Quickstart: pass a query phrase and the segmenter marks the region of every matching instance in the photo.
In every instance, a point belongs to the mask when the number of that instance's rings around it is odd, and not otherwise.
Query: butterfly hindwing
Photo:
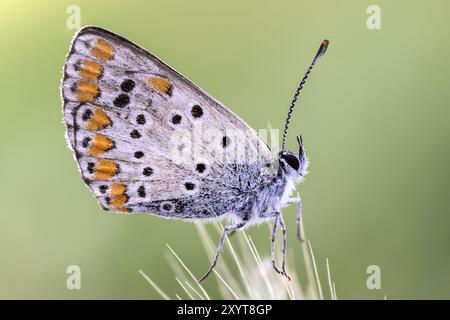
[[[65,65],[62,92],[68,140],[75,154],[83,178],[95,194],[104,208],[108,210],[130,212],[148,212],[170,217],[185,218],[213,218],[233,209],[233,197],[237,197],[242,190],[257,185],[263,166],[273,161],[271,152],[258,135],[242,120],[183,76],[143,49],[123,38],[108,31],[93,26],[82,29],[75,37]],[[241,178],[248,178],[245,184]],[[231,131],[239,134],[230,135]]]

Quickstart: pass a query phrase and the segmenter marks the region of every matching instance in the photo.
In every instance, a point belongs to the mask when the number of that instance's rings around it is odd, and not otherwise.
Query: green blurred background
[[[159,296],[137,272],[140,268],[170,295],[180,290],[166,259],[168,242],[199,277],[206,269],[210,258],[203,251],[194,225],[142,215],[128,216],[104,213],[82,181],[64,138],[59,88],[63,63],[75,30],[66,28],[67,7],[73,3],[81,8],[81,25],[97,25],[121,34],[151,51],[224,103],[255,128],[264,128],[269,121],[276,129],[281,127],[294,90],[322,39],[331,39],[329,50],[312,75],[294,115],[288,145],[296,150],[295,133],[302,133],[311,159],[310,175],[298,189],[304,201],[304,219],[308,237],[314,249],[321,278],[326,279],[325,257],[329,257],[339,299],[450,298],[450,212],[449,181],[450,138],[449,41],[448,1],[367,1],[363,0],[229,1],[6,1],[2,0],[0,15],[0,84],[2,100],[0,122],[0,298],[128,298],[151,299]],[[80,265],[82,272],[82,290],[66,290],[66,267],[72,264]],[[369,290],[366,286],[366,267],[379,264],[382,273],[381,290]],[[372,4],[380,5],[382,30],[368,30],[366,8]],[[288,226],[290,250],[300,257],[295,239],[295,208],[283,211]],[[254,228],[249,231],[262,253],[269,253],[268,228]]]

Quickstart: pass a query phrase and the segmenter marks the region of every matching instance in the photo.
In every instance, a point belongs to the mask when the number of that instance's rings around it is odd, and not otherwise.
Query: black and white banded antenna
[[[287,134],[288,129],[292,113],[301,91],[311,71],[321,56],[324,55],[327,49],[329,42],[327,39],[323,40],[315,56],[306,73],[300,83],[295,93],[288,112],[284,128],[283,136],[282,141],[282,151],[285,151],[285,146]]]

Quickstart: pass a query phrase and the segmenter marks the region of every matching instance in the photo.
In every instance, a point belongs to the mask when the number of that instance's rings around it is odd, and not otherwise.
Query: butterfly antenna
[[[288,112],[284,128],[283,136],[282,141],[282,150],[284,151],[285,150],[285,146],[287,134],[288,129],[292,113],[301,91],[311,71],[320,57],[325,54],[326,51],[329,43],[327,39],[323,40],[314,58],[302,80],[299,85],[295,93]]]

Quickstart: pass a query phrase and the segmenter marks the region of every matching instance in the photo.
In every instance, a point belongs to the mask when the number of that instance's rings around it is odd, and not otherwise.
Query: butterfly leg
[[[288,281],[291,278],[287,275],[286,270],[286,255],[287,239],[286,224],[285,226],[284,220],[281,214],[279,216],[279,222],[282,232],[282,270],[283,274],[287,277]]]
[[[277,231],[279,220],[279,214],[278,211],[274,219],[274,224],[272,233],[271,244],[271,258],[273,267],[277,273],[282,274],[282,271],[276,266],[275,251],[275,244]]]
[[[286,206],[288,206],[292,204],[295,204],[297,209],[297,214],[296,218],[297,226],[297,238],[298,238],[300,242],[304,242],[304,236],[302,230],[302,225],[301,227],[302,221],[302,201],[300,197],[296,197],[298,198],[291,198],[287,201]]]
[[[290,279],[291,278],[287,275],[286,270],[286,250],[287,238],[286,227],[283,219],[280,213],[278,211],[275,215],[274,221],[274,225],[272,234],[271,245],[271,252],[272,264],[275,271],[280,274],[285,276],[289,281]],[[278,225],[281,227],[282,231],[282,265],[281,270],[276,266],[275,255],[275,243]]]
[[[224,229],[218,246],[212,263],[209,269],[205,275],[198,281],[201,282],[206,279],[213,270],[215,266],[222,251],[224,242],[226,237],[227,237],[229,232],[233,232],[238,230],[244,227],[247,221],[243,221],[234,225],[230,225],[225,227]]]

